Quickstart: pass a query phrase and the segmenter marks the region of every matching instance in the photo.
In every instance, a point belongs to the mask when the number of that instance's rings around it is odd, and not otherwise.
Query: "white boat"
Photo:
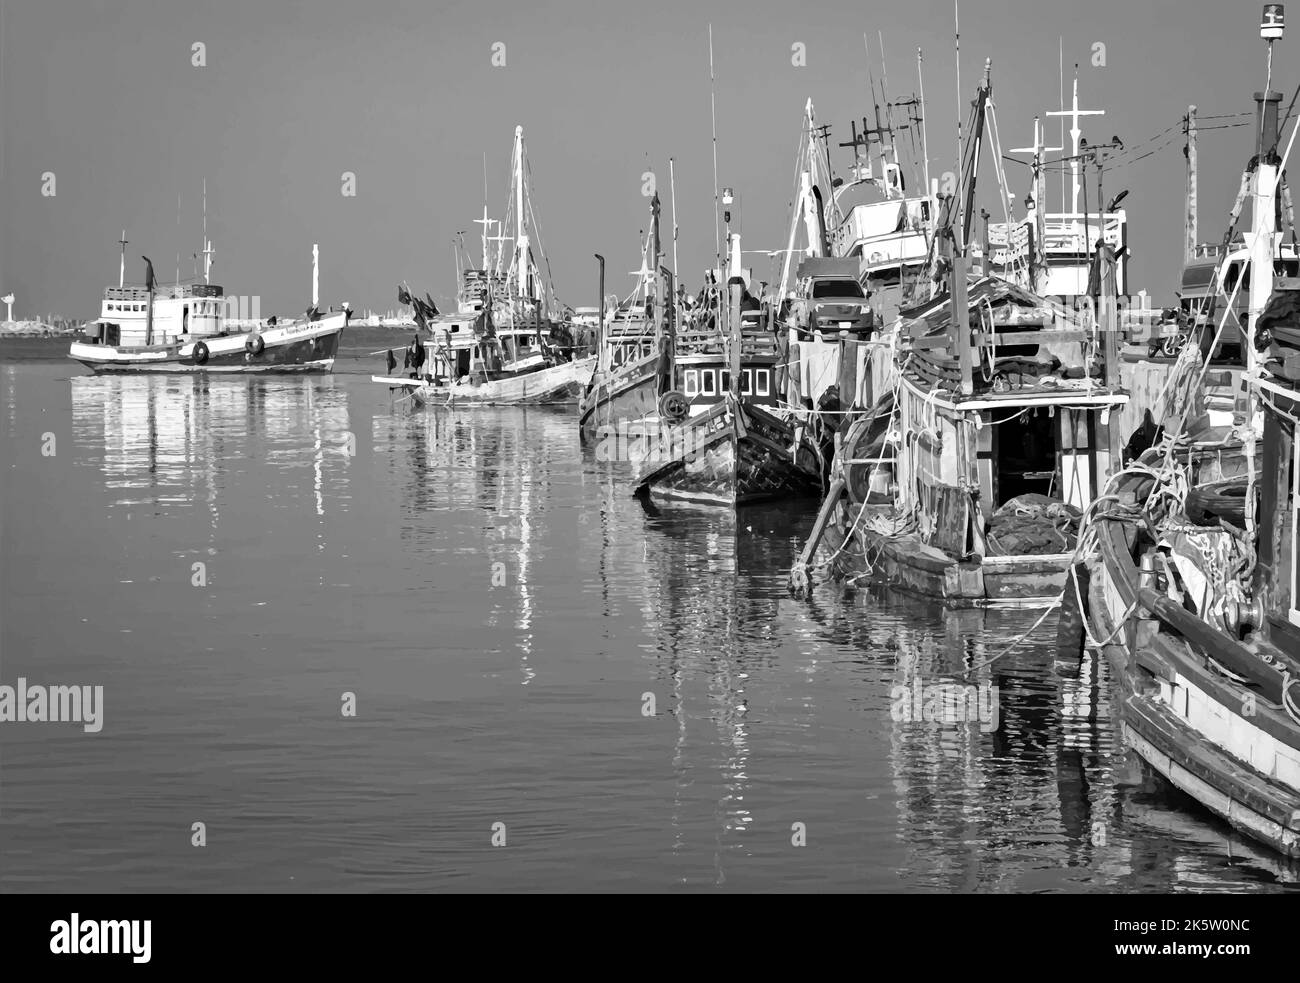
[[[155,282],[152,264],[146,259],[146,282],[142,287],[124,283],[124,241],[119,285],[105,288],[99,318],[84,328],[85,341],[73,341],[68,355],[95,372],[232,373],[332,372],[340,335],[349,322],[349,310],[320,313],[315,304],[303,318],[284,322],[272,317],[254,327],[232,330],[236,322],[247,315],[247,298],[226,296],[222,287],[210,282],[211,243],[205,245],[205,282],[162,287]]]
[[[551,315],[560,308],[532,241],[536,230],[535,212],[527,186],[527,162],[521,126],[515,129],[510,205],[503,223],[489,218],[484,207],[482,264],[473,266],[462,245],[457,254],[459,280],[456,313],[439,314],[430,297],[427,303],[402,285],[398,301],[411,305],[422,330],[405,350],[406,377],[396,375],[396,361],[391,352],[387,374],[372,376],[372,381],[413,392],[417,404],[460,403],[496,404],[576,401],[590,378],[594,363],[581,339],[584,326],[571,317]],[[491,227],[499,224],[511,234],[490,235]],[[506,241],[514,241],[513,250],[503,248]]]

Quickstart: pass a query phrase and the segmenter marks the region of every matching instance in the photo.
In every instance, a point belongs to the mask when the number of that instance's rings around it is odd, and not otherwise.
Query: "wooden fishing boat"
[[[956,606],[1036,606],[1057,602],[1075,549],[1077,524],[1117,456],[1107,414],[1127,398],[1114,382],[1076,371],[1089,365],[1080,352],[1092,332],[1070,321],[1070,313],[1003,281],[981,277],[953,302],[963,283],[905,319],[904,369],[896,387],[870,413],[852,421],[838,447],[830,492],[798,571],[804,569],[824,535],[828,570],[834,578],[870,578]],[[976,376],[973,363],[995,348],[1012,354],[994,356],[988,379]],[[974,319],[991,312],[970,344],[961,342],[972,334],[964,312]],[[952,275],[965,279],[959,256]],[[945,347],[958,353],[957,359],[942,357]]]
[[[638,283],[631,294],[606,314],[604,295],[604,258],[599,255],[601,307],[597,336],[596,364],[580,402],[580,439],[587,444],[626,421],[643,419],[658,412],[659,398],[671,388],[665,369],[665,346],[674,344],[673,329],[678,313],[678,301],[673,286],[673,275],[661,267],[660,202],[657,193],[651,199],[651,230],[644,243],[641,267],[635,274]]]
[[[834,579],[874,580],[957,607],[1048,606],[1058,602],[1075,549],[1077,525],[1121,456],[1110,414],[1128,400],[1118,380],[1114,253],[1103,244],[1096,252],[1097,316],[1082,314],[998,277],[968,277],[969,220],[959,238],[954,221],[960,206],[970,220],[980,129],[976,126],[963,165],[963,199],[945,198],[938,231],[940,256],[948,272],[945,292],[900,315],[891,345],[875,357],[897,359],[896,376],[871,411],[852,416],[837,438],[831,484],[810,537],[790,576],[793,589],[804,590],[814,556],[824,546],[822,566]],[[987,71],[975,104],[976,123],[991,94]]]
[[[732,507],[753,502],[818,493],[824,472],[821,451],[803,425],[782,411],[773,381],[777,358],[775,333],[760,331],[761,310],[751,306],[746,330],[745,302],[746,278],[741,263],[738,198],[727,188],[722,198],[729,246],[729,305],[724,309],[719,291],[705,292],[700,310],[704,316],[696,330],[684,330],[675,340],[670,370],[674,386],[660,400],[660,413],[642,423],[648,447],[639,455],[636,490],[654,500]],[[730,328],[726,335],[717,329],[725,322]]]
[[[1256,147],[1247,175],[1254,204],[1252,245],[1240,268],[1251,273],[1243,349],[1247,398],[1226,438],[1211,442],[1192,440],[1187,426],[1174,428],[1133,467],[1117,475],[1086,531],[1086,568],[1079,571],[1076,600],[1089,648],[1104,653],[1119,691],[1119,718],[1125,742],[1157,773],[1234,827],[1290,858],[1300,857],[1300,597],[1296,475],[1300,475],[1300,445],[1294,430],[1300,415],[1300,280],[1274,278],[1286,265],[1276,218],[1277,191],[1297,130],[1278,158],[1278,92],[1257,93]],[[1193,387],[1178,414],[1185,421],[1204,419],[1205,402]],[[1241,451],[1237,473],[1223,474],[1220,454],[1226,445]],[[1199,331],[1219,333],[1236,311],[1231,301],[1216,324],[1202,324]],[[1282,26],[1266,14],[1261,33],[1272,44]],[[1196,337],[1182,357],[1196,365],[1204,337]]]

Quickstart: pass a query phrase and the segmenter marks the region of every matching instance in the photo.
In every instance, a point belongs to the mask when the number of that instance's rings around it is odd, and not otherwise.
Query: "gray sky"
[[[392,308],[399,279],[445,298],[453,293],[452,237],[461,229],[474,236],[483,205],[482,153],[487,152],[490,212],[504,213],[513,126],[524,125],[541,232],[561,300],[578,306],[596,303],[594,251],[610,259],[610,289],[629,290],[647,213],[641,173],[655,171],[669,219],[667,159],[676,157],[680,263],[688,289],[697,287],[714,248],[707,25],[714,22],[720,183],[743,193],[745,249],[784,247],[802,105],[810,95],[835,142],[848,139],[848,120],[869,112],[862,33],[885,36],[892,98],[916,91],[916,47],[923,47],[932,175],[956,168],[952,0],[881,4],[834,0],[806,4],[541,0],[526,3],[305,0],[0,0],[0,291],[18,294],[15,313],[94,317],[103,286],[117,279],[119,232],[128,230],[128,280],[143,280],[142,252],[153,259],[161,281],[192,274],[190,254],[201,248],[201,186],[208,179],[208,230],[216,249],[213,279],[234,294],[261,295],[264,312],[302,310],[310,299],[311,243],[321,244],[323,303]],[[1206,116],[1248,110],[1265,77],[1264,43],[1257,38],[1261,3],[1196,0],[965,0],[961,6],[961,97],[964,116],[985,58],[992,58],[994,97],[1004,151],[1030,142],[1033,116],[1058,107],[1058,37],[1063,35],[1067,80],[1079,62],[1081,106],[1108,114],[1082,124],[1092,143],[1118,134],[1130,147],[1177,123],[1190,101]],[[1130,285],[1169,303],[1181,263],[1184,163],[1177,126],[1144,150],[1172,141],[1153,156],[1105,174],[1106,197],[1127,187],[1134,263]],[[1201,240],[1219,239],[1252,143],[1248,126],[1207,132],[1201,137]],[[1289,35],[1276,46],[1274,85],[1289,99],[1300,76],[1291,56],[1300,28],[1300,4]],[[1028,169],[1008,164],[1012,191],[1024,198]],[[341,195],[343,171],[356,173],[357,196]],[[791,45],[806,44],[807,67],[791,65]],[[207,67],[191,66],[193,43],[205,43]],[[43,172],[56,174],[55,197],[41,196]],[[491,65],[493,43],[506,44],[506,67]],[[1106,67],[1091,66],[1094,42],[1105,43]],[[767,278],[769,261],[754,259],[756,273]],[[994,187],[989,157],[980,173]]]

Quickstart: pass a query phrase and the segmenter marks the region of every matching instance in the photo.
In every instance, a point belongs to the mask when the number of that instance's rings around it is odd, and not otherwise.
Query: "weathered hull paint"
[[[655,415],[658,411],[657,374],[658,356],[652,356],[610,374],[596,372],[582,400],[580,411],[580,436],[584,442],[596,439],[603,428],[617,427],[619,423],[647,418]]]
[[[1136,615],[1139,575],[1119,523],[1098,522],[1100,555],[1091,572],[1086,616],[1093,637],[1106,643],[1102,646],[1118,691],[1116,705],[1124,741],[1154,770],[1214,814],[1252,838],[1293,859],[1300,859],[1300,730],[1277,704],[1261,696],[1249,701],[1253,713],[1243,712],[1250,691],[1207,667],[1204,657],[1190,641]]]
[[[889,515],[889,507],[868,505],[864,515],[858,516],[860,507],[844,497],[837,506],[820,547],[828,556],[831,575],[836,579],[873,582],[957,608],[1041,608],[1056,605],[1065,584],[1072,554],[997,556],[960,560],[922,542],[916,534],[889,536],[869,525],[872,514]]]
[[[649,495],[652,501],[728,507],[787,498],[817,495],[821,489],[820,460],[805,437],[793,458],[789,450],[795,439],[794,429],[785,421],[757,407],[728,400],[666,432],[670,445],[689,449],[666,462],[654,462],[643,470],[635,490]]]

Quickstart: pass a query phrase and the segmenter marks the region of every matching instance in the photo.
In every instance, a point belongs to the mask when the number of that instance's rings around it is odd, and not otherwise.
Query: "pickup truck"
[[[813,340],[815,332],[821,332],[826,339],[844,329],[856,334],[867,334],[875,326],[871,307],[861,286],[855,279],[841,275],[811,275],[799,281],[791,309],[792,323],[798,333],[799,340]]]

